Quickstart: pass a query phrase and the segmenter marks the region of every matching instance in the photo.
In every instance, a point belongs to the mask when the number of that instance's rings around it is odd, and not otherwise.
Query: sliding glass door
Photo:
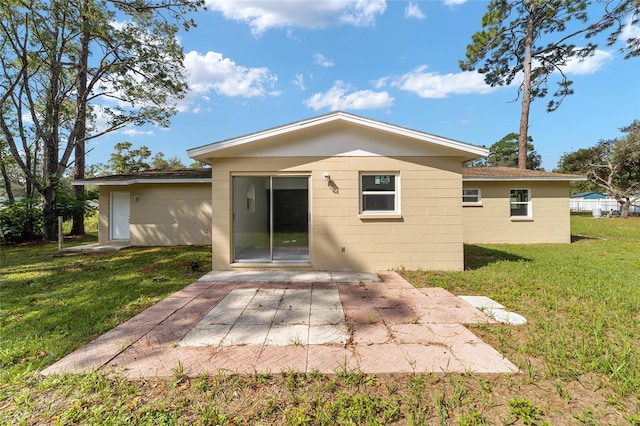
[[[233,178],[233,228],[234,262],[268,263],[273,262],[309,262],[309,178],[305,176],[238,176]]]

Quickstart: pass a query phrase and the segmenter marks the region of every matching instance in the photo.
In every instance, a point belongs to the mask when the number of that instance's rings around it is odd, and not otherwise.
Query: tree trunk
[[[527,169],[527,150],[528,126],[531,98],[532,55],[534,24],[534,5],[530,5],[529,14],[527,18],[526,28],[525,47],[523,62],[523,69],[522,98],[520,122],[518,142],[518,168],[523,169]]]
[[[88,4],[89,0],[81,2],[82,26],[82,32],[80,36],[80,41],[81,49],[79,57],[77,84],[77,105],[78,109],[77,114],[73,137],[75,141],[74,155],[75,159],[74,180],[83,180],[85,177],[85,159],[86,115],[87,105],[86,98],[90,32],[88,26],[89,24],[87,14]],[[73,221],[71,235],[85,235],[84,216],[84,209],[81,211],[74,211],[72,219]],[[77,200],[84,202],[84,185],[75,185],[74,190]]]
[[[60,109],[59,100],[60,78],[62,71],[60,62],[57,57],[58,42],[60,35],[60,22],[55,16],[51,34],[52,42],[48,52],[49,66],[50,75],[46,92],[43,119],[44,124],[43,129],[43,179],[44,183],[42,193],[44,199],[43,208],[44,232],[44,240],[53,241],[58,239],[57,225],[56,192],[57,187],[59,162],[58,158],[59,142]]]
[[[620,204],[621,211],[620,209],[620,217],[623,218],[627,219],[629,216],[629,211],[631,203],[630,199],[628,198],[621,198],[623,199],[618,199],[618,203]]]
[[[2,153],[0,153],[0,171],[4,180],[4,185],[7,196],[10,201],[15,201],[14,194],[13,194],[11,182],[7,172],[4,159]]]
[[[43,210],[44,232],[44,239],[47,241],[52,241],[57,240],[58,228],[57,223],[56,192],[55,185],[48,185],[43,192]]]

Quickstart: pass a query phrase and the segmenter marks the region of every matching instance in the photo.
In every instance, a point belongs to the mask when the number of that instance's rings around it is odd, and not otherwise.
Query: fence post
[[[58,251],[61,252],[63,248],[63,218],[62,216],[58,216]]]

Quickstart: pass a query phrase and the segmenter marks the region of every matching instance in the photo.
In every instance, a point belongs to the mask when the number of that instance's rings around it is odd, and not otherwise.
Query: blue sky
[[[478,145],[489,146],[507,134],[518,130],[520,110],[516,86],[492,88],[483,83],[483,76],[474,72],[462,72],[458,65],[474,32],[478,31],[488,2],[459,0],[429,1],[340,0],[313,1],[207,0],[208,10],[193,15],[198,27],[180,35],[191,91],[179,105],[179,111],[167,129],[152,126],[127,128],[92,142],[86,163],[106,163],[115,143],[128,140],[136,147],[146,144],[154,153],[161,151],[167,157],[178,156],[188,165],[187,149],[338,110]],[[619,137],[618,129],[640,118],[640,58],[624,60],[617,46],[607,47],[602,42],[595,56],[581,63],[569,64],[564,71],[574,83],[575,94],[567,98],[556,112],[546,113],[547,99],[536,100],[532,106],[529,131],[546,170],[552,170],[563,153],[594,145],[598,140]],[[628,26],[624,34],[639,36],[640,28]]]

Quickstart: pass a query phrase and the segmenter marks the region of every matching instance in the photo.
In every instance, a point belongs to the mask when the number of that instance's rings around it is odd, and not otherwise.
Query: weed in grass
[[[636,426],[640,426],[640,414],[627,414],[623,415],[623,417],[629,424],[629,425]]]
[[[320,409],[319,417],[326,419],[333,419],[333,424],[356,424],[383,425],[398,420],[400,416],[400,408],[397,401],[372,396],[365,394],[351,395],[345,392],[339,391],[333,400],[326,402]]]
[[[295,407],[290,411],[286,411],[284,416],[287,424],[295,426],[306,425],[312,423],[313,419],[306,411],[305,407]]]
[[[391,395],[395,395],[398,391],[398,387],[396,383],[392,382],[389,382],[385,383],[385,388],[388,394]]]
[[[438,391],[436,391],[433,396],[434,398],[434,404],[437,417],[440,425],[446,425],[449,417],[449,409],[444,398],[443,394]]]
[[[556,381],[553,384],[554,387],[559,396],[568,404],[571,400],[571,397],[567,388],[562,382]]]
[[[465,405],[465,398],[467,395],[466,381],[466,377],[453,377],[453,390],[451,398],[451,402],[449,405],[452,407],[459,407]]]
[[[539,422],[543,420],[543,413],[541,409],[526,398],[513,398],[508,401],[509,407],[509,415],[515,419],[520,421],[526,425],[531,425],[546,424]]]
[[[376,384],[377,380],[376,375],[370,375],[364,374],[361,370],[357,369],[350,370],[343,366],[344,367],[337,371],[337,375],[344,385],[352,386],[356,386],[363,385],[372,386]]]
[[[314,380],[319,381],[325,376],[316,368],[315,368],[309,373],[309,377]]]
[[[199,418],[200,424],[207,425],[217,425],[222,426],[227,424],[228,417],[220,411],[218,407],[213,405],[205,404],[199,408]]]
[[[289,391],[293,391],[297,388],[304,385],[305,381],[302,373],[297,372],[293,371],[283,372],[283,377],[285,377],[285,381],[289,390]]]
[[[485,416],[472,407],[468,412],[463,412],[460,417],[455,420],[455,424],[459,426],[474,426],[485,425],[489,424]]]
[[[184,365],[180,359],[176,367],[172,369],[173,375],[173,385],[176,386],[183,384],[186,378],[186,375],[184,369]]]
[[[588,425],[591,426],[599,426],[600,424],[595,417],[593,413],[589,409],[585,409],[582,413],[573,414],[573,418],[577,420],[582,424]]]
[[[203,393],[205,393],[211,389],[211,384],[209,383],[209,379],[206,371],[202,371],[194,383],[194,388]]]
[[[428,378],[424,375],[414,375],[409,378],[409,392],[403,401],[406,405],[406,410],[407,423],[410,425],[422,425],[427,424],[431,412],[429,403],[430,399],[425,380]]]
[[[255,382],[261,385],[267,385],[269,381],[271,377],[272,376],[268,373],[262,373],[255,371],[253,375]]]
[[[353,325],[350,321],[346,321],[346,325],[347,333],[350,337],[353,333]]]

